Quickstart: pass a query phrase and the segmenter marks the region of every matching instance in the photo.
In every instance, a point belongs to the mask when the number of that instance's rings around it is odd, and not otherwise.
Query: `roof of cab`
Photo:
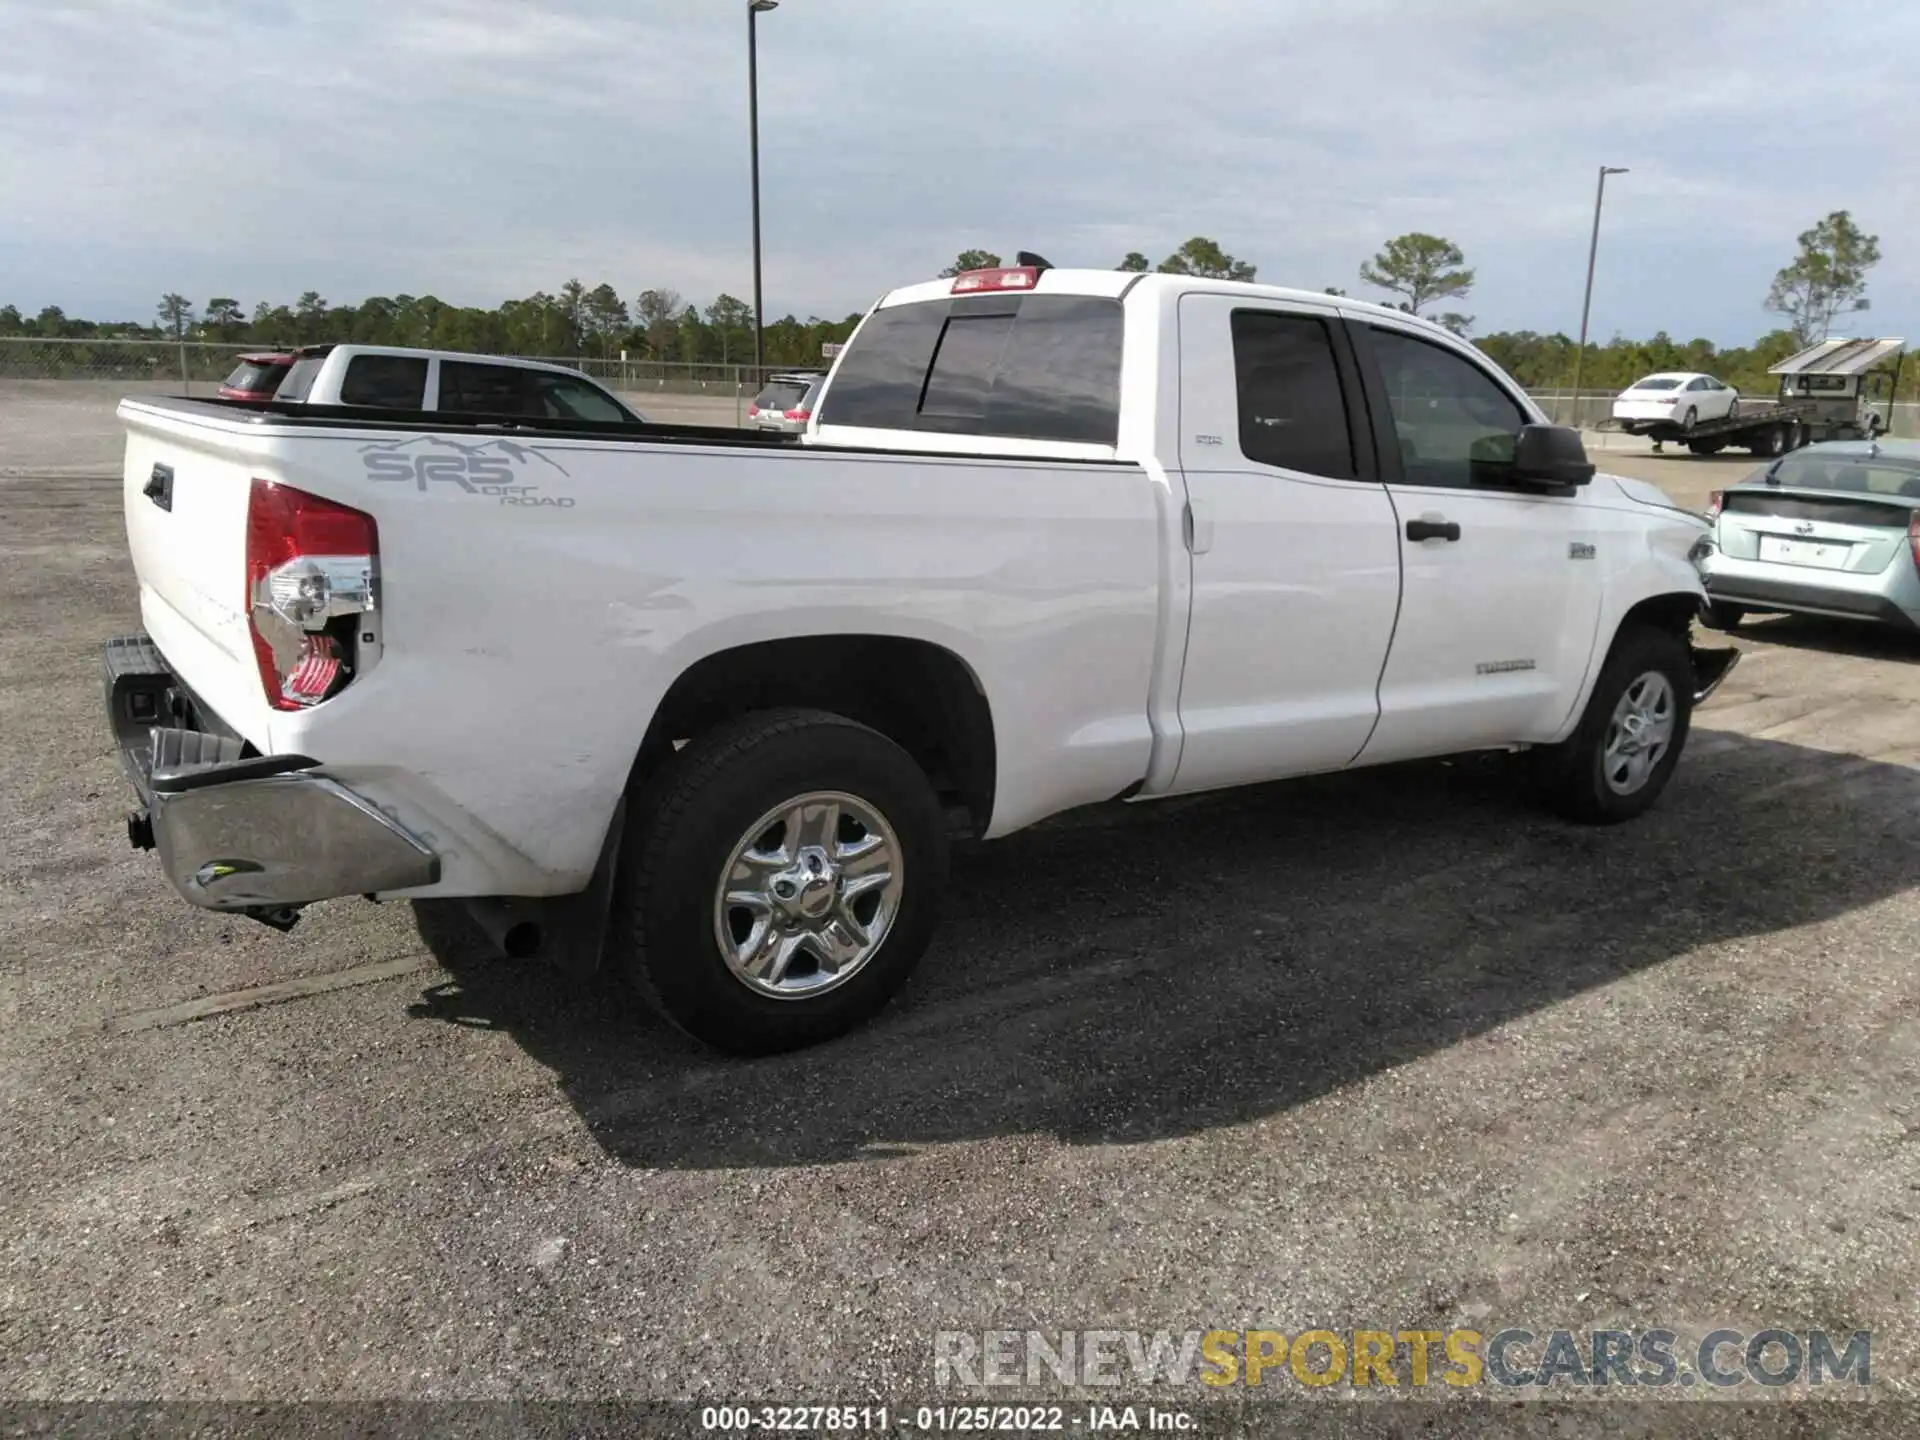
[[[1048,293],[1119,298],[1139,291],[1168,292],[1242,293],[1255,298],[1338,307],[1343,311],[1377,315],[1451,335],[1431,320],[1385,305],[1319,291],[1167,273],[1049,267],[1040,271],[1033,287],[1019,291],[984,289],[975,294]],[[951,298],[955,277],[951,276],[901,287],[887,293],[876,308]]]

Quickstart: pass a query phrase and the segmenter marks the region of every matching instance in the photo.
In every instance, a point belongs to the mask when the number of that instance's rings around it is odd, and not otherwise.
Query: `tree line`
[[[1679,342],[1662,330],[1648,341],[1615,336],[1604,344],[1589,341],[1580,368],[1583,389],[1620,390],[1651,371],[1676,370],[1713,373],[1745,393],[1762,394],[1778,389],[1768,367],[1827,336],[1839,317],[1869,310],[1866,275],[1881,258],[1878,237],[1864,233],[1846,210],[1833,212],[1798,236],[1795,257],[1776,274],[1762,307],[1787,322],[1746,346],[1720,348],[1702,337]],[[1474,317],[1449,308],[1429,313],[1437,305],[1466,298],[1477,278],[1459,245],[1445,238],[1417,231],[1391,238],[1357,269],[1358,278],[1403,312],[1423,315],[1465,337],[1473,329]],[[1489,333],[1474,343],[1529,391],[1565,387],[1572,381],[1577,340],[1567,335],[1521,331]],[[1230,255],[1212,238],[1194,237],[1155,265],[1143,252],[1130,251],[1115,268],[1122,271],[1168,273],[1253,282],[1257,267]],[[943,274],[1000,266],[1002,258],[988,250],[963,250]],[[1901,395],[1920,398],[1920,363],[1903,369]],[[1328,285],[1325,293],[1345,297],[1346,290]]]
[[[490,309],[449,305],[433,297],[374,297],[352,305],[331,305],[316,292],[305,292],[291,307],[260,302],[250,314],[232,297],[214,297],[199,306],[177,293],[161,298],[154,324],[105,324],[72,319],[55,306],[28,320],[13,305],[0,306],[0,336],[169,339],[265,345],[352,342],[540,356],[616,358],[695,364],[752,363],[752,311],[745,302],[724,293],[702,310],[671,289],[644,289],[630,306],[610,283],[589,288],[578,280]],[[1646,341],[1620,337],[1589,345],[1580,367],[1584,387],[1618,390],[1653,370],[1708,371],[1749,394],[1773,391],[1767,367],[1827,335],[1838,318],[1868,310],[1867,274],[1881,259],[1879,243],[1841,209],[1799,234],[1795,256],[1774,278],[1763,307],[1786,322],[1747,346],[1720,348],[1702,337],[1680,342],[1662,331]],[[1477,278],[1459,246],[1443,237],[1412,231],[1389,240],[1357,269],[1358,278],[1404,312],[1427,316],[1466,337],[1475,317],[1438,305],[1465,300]],[[1530,391],[1566,386],[1574,371],[1574,338],[1525,330],[1487,334],[1474,343]],[[781,367],[819,366],[823,344],[845,341],[860,318],[856,313],[838,320],[782,318],[765,326],[766,363]],[[1257,267],[1228,253],[1212,238],[1194,236],[1156,264],[1140,251],[1129,252],[1115,268],[1253,282]],[[962,250],[942,274],[1001,266],[999,254],[978,248]],[[1920,363],[1902,373],[1902,396],[1920,396]]]
[[[13,305],[0,305],[0,335],[68,339],[155,339],[268,347],[334,342],[402,346],[545,357],[617,359],[624,350],[629,360],[718,365],[753,364],[752,307],[724,293],[702,309],[670,289],[645,289],[630,305],[610,283],[588,287],[576,278],[549,292],[505,302],[493,309],[453,305],[432,296],[375,296],[353,304],[333,305],[315,291],[304,292],[292,306],[261,301],[249,312],[233,297],[216,296],[201,303],[171,292],[156,305],[156,323],[101,323],[71,318],[55,306],[27,319]],[[844,342],[860,318],[856,313],[837,320],[785,316],[765,324],[764,347],[768,365],[820,367],[823,343]]]

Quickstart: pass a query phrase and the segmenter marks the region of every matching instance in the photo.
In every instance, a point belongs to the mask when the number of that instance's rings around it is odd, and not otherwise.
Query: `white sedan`
[[[1660,422],[1676,425],[1683,431],[1691,431],[1697,423],[1729,417],[1735,413],[1739,392],[1711,375],[1688,372],[1665,372],[1644,377],[1619,395],[1613,405],[1613,418],[1635,428]]]

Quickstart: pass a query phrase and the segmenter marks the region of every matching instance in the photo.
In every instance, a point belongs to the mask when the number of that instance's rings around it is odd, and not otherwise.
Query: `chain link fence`
[[[210,394],[235,367],[242,355],[274,350],[273,346],[149,340],[74,340],[0,336],[0,381],[79,381],[110,382],[175,393]],[[572,367],[628,397],[643,411],[651,401],[664,412],[660,418],[719,418],[730,411],[736,424],[744,424],[746,406],[763,387],[767,376],[797,369],[824,370],[827,362],[805,367],[688,363],[601,357],[512,356]],[[1530,393],[1553,420],[1590,430],[1610,415],[1615,392],[1542,388]],[[1920,403],[1901,402],[1892,406],[1892,435],[1920,439]]]
[[[217,388],[244,355],[274,352],[285,347],[268,344],[233,344],[190,341],[0,337],[0,380],[97,380],[185,386],[189,393]],[[770,375],[800,371],[825,371],[826,363],[799,367],[652,361],[610,357],[503,355],[571,367],[620,391],[752,399]]]

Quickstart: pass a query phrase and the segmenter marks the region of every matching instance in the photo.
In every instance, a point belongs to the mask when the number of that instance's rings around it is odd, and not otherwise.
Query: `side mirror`
[[[1520,430],[1515,441],[1511,476],[1516,483],[1547,488],[1577,487],[1589,484],[1597,468],[1587,457],[1580,432],[1574,428],[1547,424],[1528,424]]]

